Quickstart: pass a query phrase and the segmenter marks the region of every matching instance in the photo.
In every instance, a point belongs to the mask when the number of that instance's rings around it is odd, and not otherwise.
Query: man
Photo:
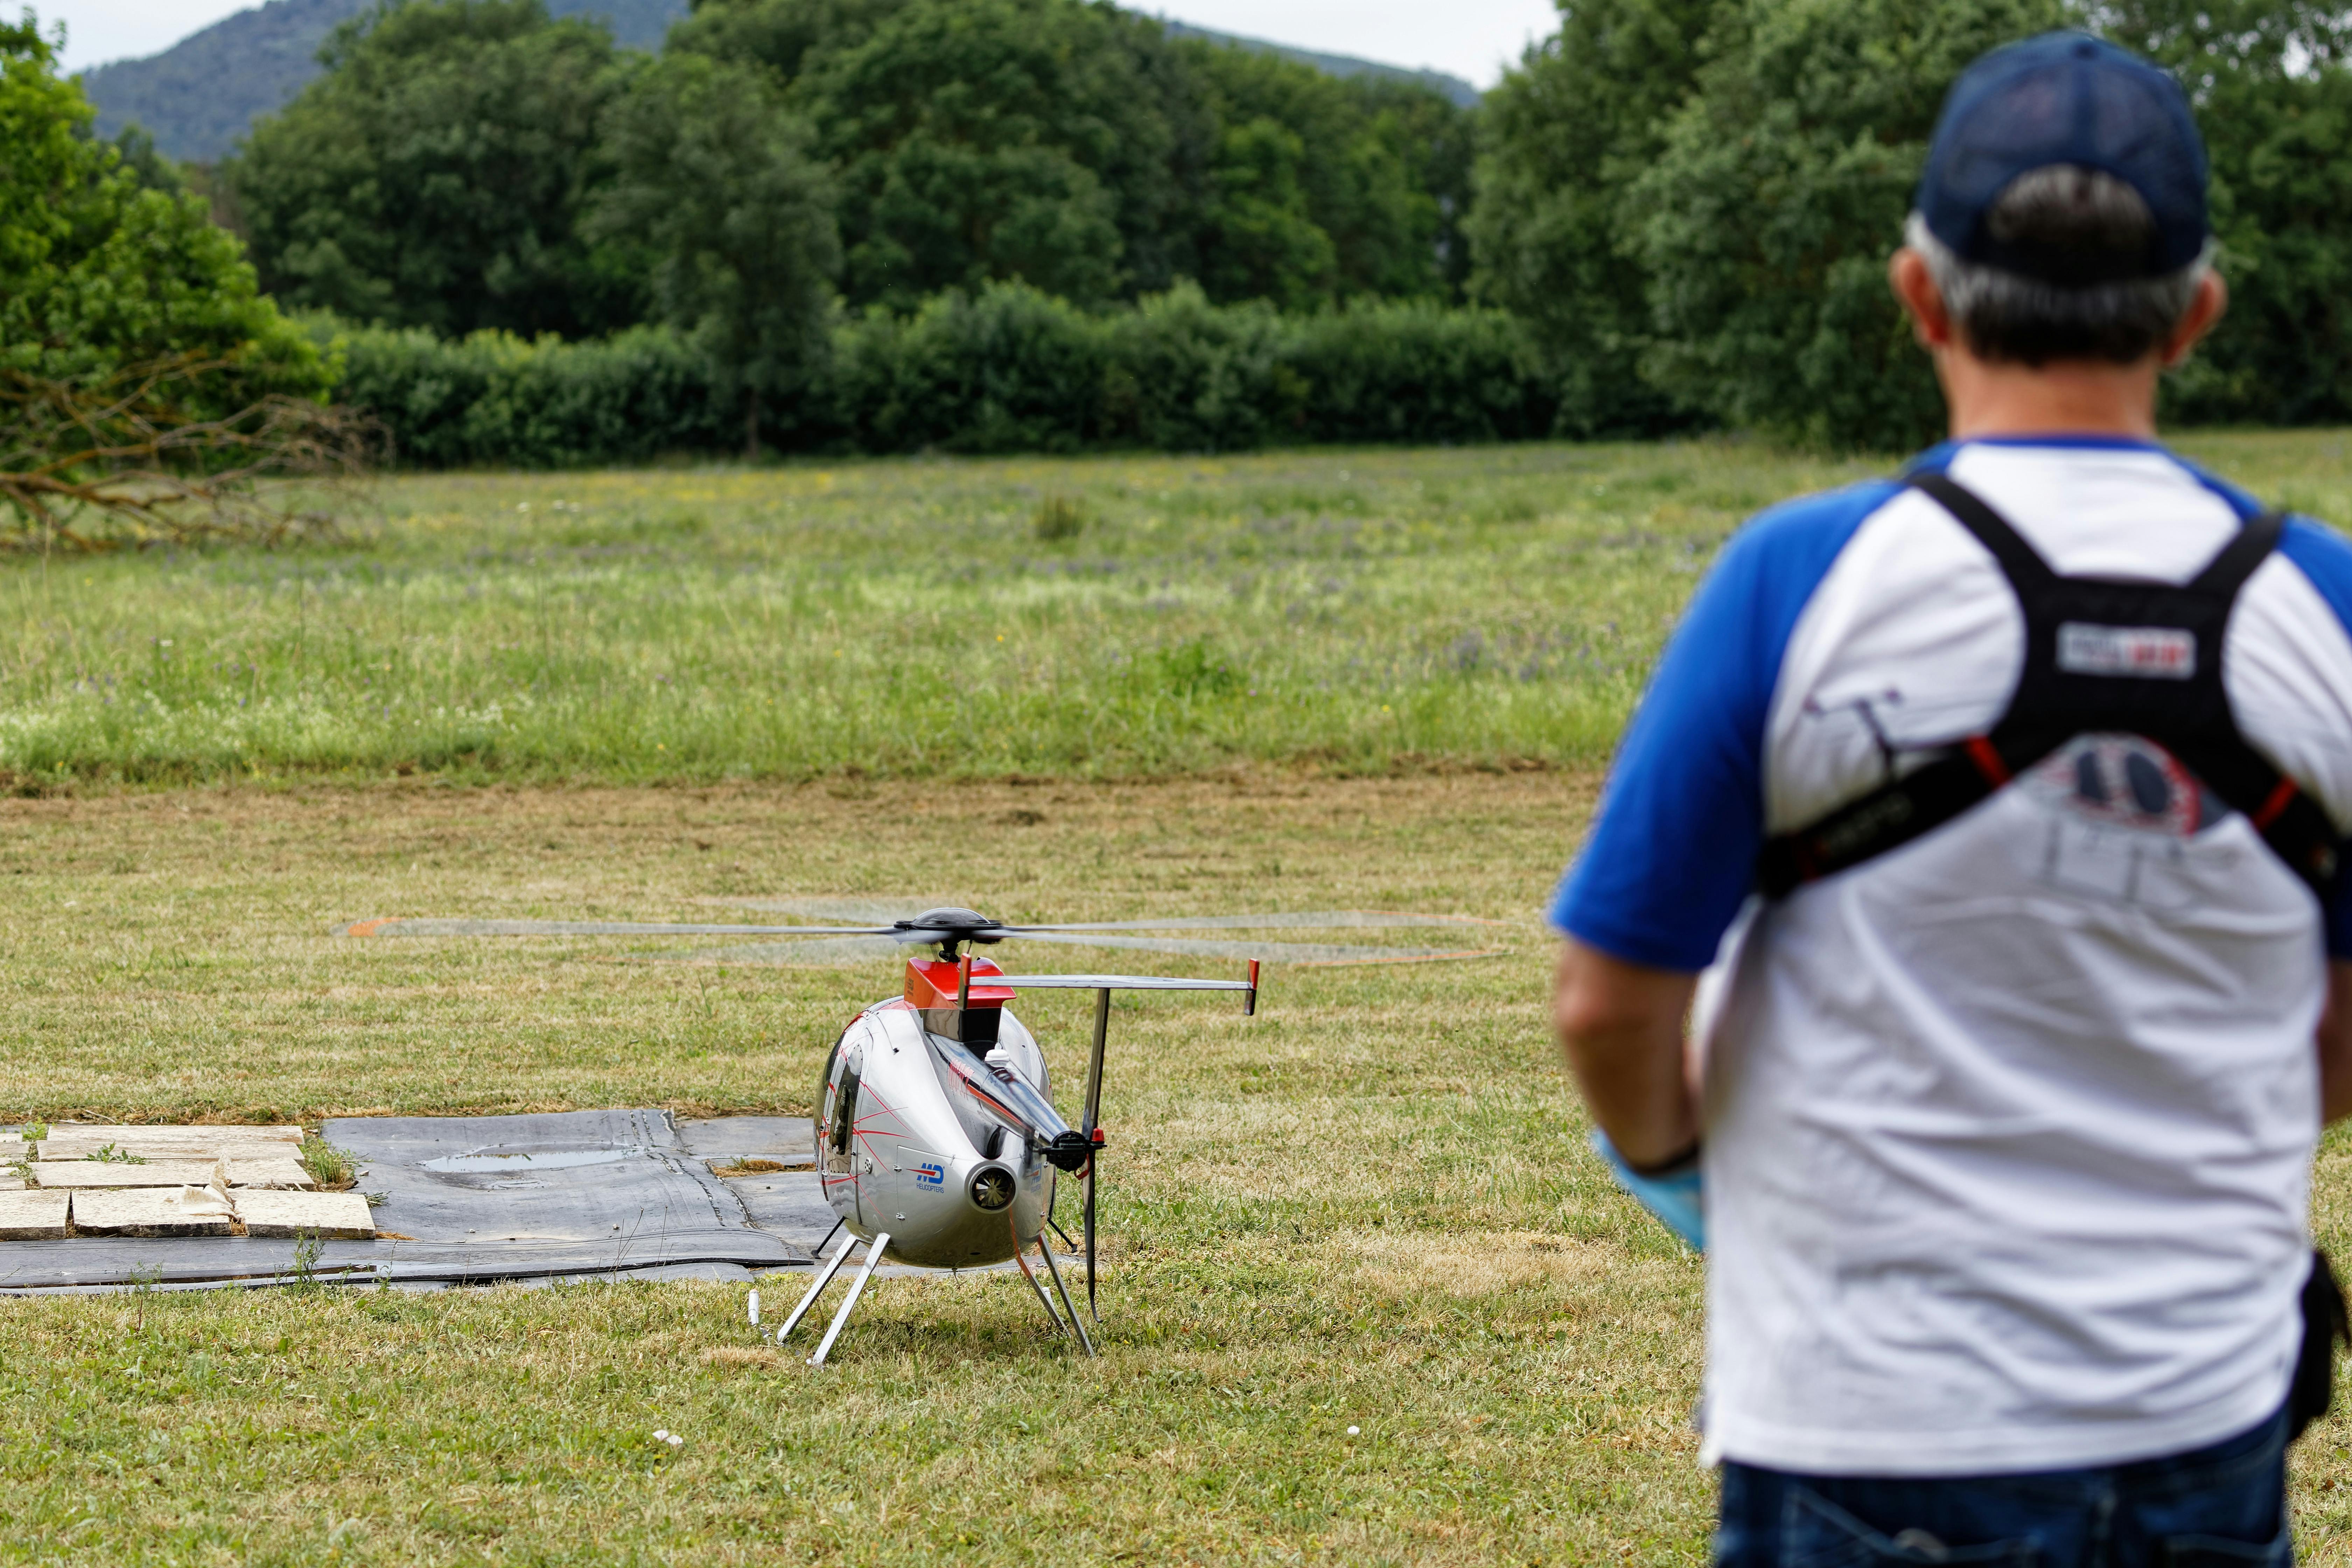
[[[2322,1121],[2352,1109],[2352,899],[2335,866],[2352,802],[2352,548],[2308,521],[2279,520],[2155,443],[2156,383],[2222,314],[2226,291],[2210,268],[2203,147],[2172,79],[2123,50],[2069,33],[2002,48],[1971,66],[1948,100],[1891,282],[1941,378],[1952,435],[1904,475],[1769,510],[1734,536],[1689,609],[1624,740],[1590,842],[1559,897],[1558,1031],[1610,1153],[1665,1217],[1701,1193],[1709,1271],[1704,1457],[1723,1466],[1720,1563],[2288,1563],[2283,1489],[2307,1289],[2323,1297],[2305,1230],[2309,1162]]]

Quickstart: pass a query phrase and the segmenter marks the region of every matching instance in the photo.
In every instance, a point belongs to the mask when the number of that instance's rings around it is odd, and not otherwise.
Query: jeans
[[[1721,1514],[1714,1560],[1718,1568],[1870,1568],[1888,1564],[1996,1565],[2011,1568],[2286,1568],[2294,1560],[2284,1500],[2285,1411],[2243,1434],[2194,1452],[2105,1468],[1969,1478],[1831,1478],[1793,1475],[1729,1461],[1722,1467]]]

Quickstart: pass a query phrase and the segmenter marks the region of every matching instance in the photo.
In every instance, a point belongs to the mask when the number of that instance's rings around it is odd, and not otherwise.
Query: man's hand
[[[1685,1024],[1696,976],[1628,963],[1571,940],[1565,944],[1558,972],[1554,1002],[1555,1026],[1567,1065],[1577,1080],[1596,1122],[1628,1162],[1636,1166],[1654,1166],[1688,1148],[1698,1135],[1696,1097],[1685,1066]],[[2352,1046],[2347,1046],[2345,1093],[2352,1097]],[[2352,1013],[2352,980],[2346,981],[2347,1013]]]
[[[2328,967],[2327,995],[2316,1033],[2319,1065],[2323,1122],[2331,1122],[2352,1114],[2352,963],[2331,960]]]

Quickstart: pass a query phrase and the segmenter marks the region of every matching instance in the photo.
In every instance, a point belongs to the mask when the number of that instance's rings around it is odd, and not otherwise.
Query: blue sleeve
[[[1550,921],[1564,934],[1629,963],[1685,973],[1706,968],[1750,890],[1763,836],[1762,758],[1764,733],[1787,643],[1806,603],[1861,523],[1897,491],[1883,480],[1790,503],[1759,515],[1729,541],[1673,637],[1619,750],[1591,837],[1555,899]]]
[[[2287,521],[2279,549],[2305,575],[2352,636],[2352,543],[2323,526],[2297,516]],[[2331,958],[2352,959],[2352,874],[2340,876],[2331,907],[2326,911],[2326,946]]]

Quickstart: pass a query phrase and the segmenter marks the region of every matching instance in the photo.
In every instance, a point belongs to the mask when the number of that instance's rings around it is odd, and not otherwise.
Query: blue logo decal
[[[916,1166],[915,1178],[919,1184],[933,1187],[943,1185],[944,1176],[943,1167],[940,1164],[928,1163]]]

